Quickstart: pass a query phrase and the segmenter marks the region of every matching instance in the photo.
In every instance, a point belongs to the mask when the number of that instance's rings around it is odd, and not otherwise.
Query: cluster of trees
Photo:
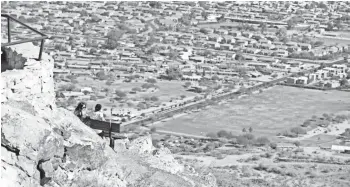
[[[140,86],[144,89],[156,88],[160,88],[156,85],[151,83],[146,83]]]
[[[265,146],[270,144],[270,140],[266,137],[262,137],[256,138],[255,137],[253,134],[249,133],[237,136],[232,134],[232,132],[228,132],[224,130],[221,130],[216,133],[214,133],[212,132],[207,134],[206,136],[212,138],[224,138],[228,140],[229,142],[233,143],[237,143],[245,146],[252,145],[261,146]],[[252,132],[252,129],[251,130]]]
[[[240,32],[241,30],[246,31],[256,31],[255,27],[253,25],[246,23],[240,23],[237,27],[237,28]]]
[[[119,39],[123,36],[124,32],[118,29],[112,29],[114,30],[109,31],[107,35],[107,40],[106,45],[105,47],[109,49],[116,49],[114,48],[118,47],[118,43]]]
[[[302,134],[306,134],[306,130],[304,128],[300,127],[294,127],[289,130],[287,130],[281,133],[276,134],[278,135],[282,135],[288,137],[297,137]]]
[[[172,67],[166,70],[166,75],[163,75],[160,77],[168,80],[178,80],[182,78],[182,73],[179,68]]]
[[[339,52],[325,55],[323,56],[315,56],[314,53],[310,52],[294,52],[292,53],[287,57],[292,58],[308,59],[313,60],[331,60],[336,58],[343,53],[341,53]]]

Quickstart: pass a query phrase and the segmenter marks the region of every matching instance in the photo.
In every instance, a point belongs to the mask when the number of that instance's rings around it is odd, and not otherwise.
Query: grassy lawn
[[[244,97],[238,100],[234,100],[222,105],[212,107],[206,110],[177,118],[158,125],[158,129],[199,135],[202,131],[205,135],[208,132],[216,132],[222,129],[232,131],[237,134],[241,133],[243,128],[253,127],[253,133],[257,136],[268,136],[273,137],[277,133],[295,126],[301,125],[305,120],[310,118],[314,115],[321,115],[324,113],[334,113],[350,109],[350,93],[335,91],[324,92],[322,91],[302,89],[290,87],[277,86],[262,93],[247,97]]]

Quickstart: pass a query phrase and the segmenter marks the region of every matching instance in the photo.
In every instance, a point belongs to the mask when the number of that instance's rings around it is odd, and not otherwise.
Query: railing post
[[[12,42],[11,41],[11,31],[10,27],[11,29],[10,24],[10,17],[7,17],[7,21],[8,31],[8,43]]]
[[[44,41],[46,40],[42,39],[41,42],[40,49],[39,56],[38,60],[40,61],[42,56],[43,46],[44,48]]]

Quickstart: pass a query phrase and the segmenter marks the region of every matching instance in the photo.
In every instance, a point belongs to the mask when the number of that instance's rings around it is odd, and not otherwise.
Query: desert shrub
[[[221,154],[216,155],[216,158],[219,159],[224,159],[226,157],[224,155],[220,153]]]
[[[264,154],[259,155],[264,158],[271,158],[272,156],[272,154],[267,152]]]
[[[152,101],[158,101],[160,99],[156,96],[153,96],[149,99]]]
[[[212,143],[209,143],[206,145],[204,150],[206,151],[210,151],[215,149],[215,144],[211,142]]]
[[[256,161],[260,159],[260,157],[256,155],[252,156],[251,159],[252,161]]]
[[[130,141],[137,139],[139,136],[138,134],[133,134],[129,137],[128,137]]]
[[[122,98],[126,97],[126,93],[122,91],[118,90],[116,90],[115,93],[118,97]]]
[[[206,134],[207,137],[214,138],[218,138],[216,133],[210,132]]]
[[[157,148],[159,148],[159,145],[158,145],[160,141],[155,139],[152,139],[152,145]]]
[[[251,141],[255,139],[253,138],[255,138],[253,134],[244,134],[243,137],[245,137],[247,140]]]
[[[285,131],[284,131],[280,134],[287,137],[293,137],[291,138],[296,137],[297,137],[297,134],[287,130]]]
[[[275,143],[270,143],[270,147],[273,149],[276,149],[277,148],[277,144]]]
[[[300,127],[294,127],[293,129],[292,127],[290,131],[293,133],[297,134],[297,136],[300,134],[306,134],[306,130]]]
[[[311,121],[310,120],[306,120],[301,126],[303,127],[307,127],[311,125]]]
[[[301,143],[299,141],[295,141],[294,144],[295,145],[299,147]]]
[[[155,128],[157,127],[153,127],[149,130],[152,132],[156,132],[157,129]]]
[[[221,130],[217,132],[217,136],[221,138],[223,137],[227,137],[226,138],[230,135],[229,132],[228,132],[225,130]]]
[[[270,140],[266,137],[260,137],[256,139],[255,144],[260,146],[264,146],[269,144],[270,142]]]
[[[145,81],[152,84],[153,84],[157,83],[156,79],[150,78]]]
[[[262,163],[259,163],[259,165],[253,168],[260,171],[266,171],[268,168],[268,166]]]
[[[242,145],[247,146],[249,144],[249,140],[245,137],[243,136],[239,136],[235,139],[237,139],[237,143]]]
[[[295,173],[291,171],[287,171],[285,174],[288,176],[293,177],[297,176],[296,175]]]
[[[274,167],[272,167],[267,170],[267,171],[271,173],[280,174],[284,173],[283,172],[280,168]]]

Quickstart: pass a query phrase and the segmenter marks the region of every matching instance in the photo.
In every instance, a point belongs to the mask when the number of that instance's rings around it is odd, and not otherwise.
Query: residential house
[[[225,50],[233,50],[233,46],[229,44],[220,44],[220,49]]]
[[[340,82],[337,80],[326,80],[328,81],[323,81],[322,83],[324,87],[329,88],[335,88],[340,87]]]
[[[334,151],[341,153],[350,153],[350,146],[340,145],[332,145],[331,150]]]
[[[209,42],[210,41],[217,42],[221,42],[223,39],[224,38],[219,35],[215,34],[209,34],[208,37]]]
[[[297,78],[295,77],[289,77],[286,79],[286,83],[289,84],[296,84]]]
[[[298,45],[302,50],[306,51],[310,51],[312,48],[311,44],[302,43],[298,43]]]
[[[204,63],[206,61],[205,57],[201,56],[191,56],[193,57],[189,57],[189,61],[190,60],[196,63]]]
[[[276,63],[280,60],[274,58],[264,57],[258,57],[258,61],[260,62],[269,63]]]
[[[296,84],[307,84],[308,82],[308,77],[302,76],[303,77],[298,77],[296,81]]]
[[[218,49],[220,48],[220,44],[216,42],[208,41],[204,43],[204,46],[208,48],[212,48],[213,50],[213,48]]]

